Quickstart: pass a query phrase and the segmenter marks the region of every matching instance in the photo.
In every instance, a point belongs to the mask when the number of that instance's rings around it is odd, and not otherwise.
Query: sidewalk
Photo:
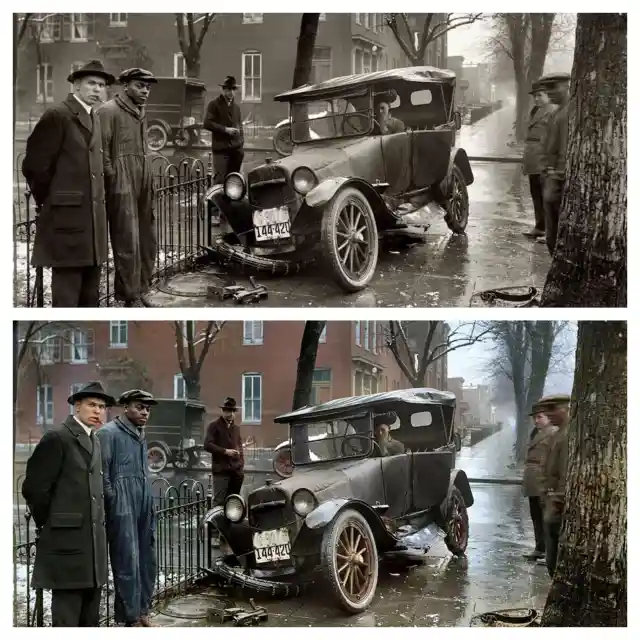
[[[472,125],[463,126],[459,133],[457,144],[465,150],[469,156],[505,156],[518,159],[522,157],[522,150],[509,144],[514,142],[513,129],[513,124],[515,120],[515,106],[507,105],[482,119]]]

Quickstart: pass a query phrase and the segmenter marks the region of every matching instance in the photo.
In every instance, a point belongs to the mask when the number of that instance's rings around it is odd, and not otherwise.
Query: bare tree
[[[541,300],[542,306],[627,307],[627,15],[618,13],[601,14],[579,14],[570,98],[568,108],[568,135],[565,184],[560,215],[557,244]]]
[[[470,346],[484,339],[491,332],[491,328],[483,327],[479,323],[461,324],[450,332],[448,325],[442,321],[421,321],[409,322],[389,321],[387,331],[386,342],[398,365],[413,387],[424,387],[426,375],[430,367],[453,351]],[[414,336],[412,340],[410,333]]]
[[[566,483],[565,508],[557,565],[541,621],[543,626],[584,627],[627,626],[627,326],[625,322],[579,322],[575,380],[573,391],[571,420],[568,429],[568,465]]]
[[[200,76],[201,56],[201,49],[205,38],[216,18],[217,14],[213,13],[197,14],[191,13],[176,13],[176,23],[179,46],[184,58],[187,76],[196,78]],[[196,25],[201,25],[198,33]]]
[[[312,389],[313,375],[317,353],[319,339],[326,325],[326,321],[306,321],[300,347],[300,352],[298,360],[296,380],[292,408],[294,410],[304,406],[308,405]]]
[[[200,379],[202,366],[213,344],[218,337],[226,322],[209,321],[201,332],[197,330],[195,321],[173,321],[176,340],[176,349],[179,366],[184,380],[187,397],[196,400],[200,399],[201,386]]]
[[[385,14],[385,21],[394,35],[396,40],[412,66],[424,65],[426,53],[430,44],[436,41],[451,30],[470,24],[482,19],[482,13],[450,13],[442,14],[430,13],[424,14],[424,20],[421,31],[416,34],[408,15],[404,13]]]

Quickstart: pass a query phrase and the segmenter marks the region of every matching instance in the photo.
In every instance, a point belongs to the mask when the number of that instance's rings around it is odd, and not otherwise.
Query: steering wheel
[[[342,126],[342,131],[343,135],[349,135],[354,134],[363,133],[364,129],[362,126],[363,119],[367,116],[361,113],[351,113],[343,115]],[[348,133],[346,130],[347,124],[351,127],[352,131]],[[354,125],[352,120],[357,118],[358,126]]]
[[[374,447],[377,447],[379,453],[382,455],[382,451],[377,441],[368,435],[350,435],[344,437],[341,446],[341,453],[342,457],[349,457],[357,455],[362,455],[367,449],[370,443],[373,443]],[[354,444],[350,442],[351,440],[359,441],[361,444]]]

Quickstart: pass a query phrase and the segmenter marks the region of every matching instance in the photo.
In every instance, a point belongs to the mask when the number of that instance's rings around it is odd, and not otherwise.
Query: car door
[[[400,196],[408,191],[412,182],[412,141],[410,132],[404,132],[400,133],[381,135],[381,150],[386,182],[390,185],[385,194],[391,196]]]

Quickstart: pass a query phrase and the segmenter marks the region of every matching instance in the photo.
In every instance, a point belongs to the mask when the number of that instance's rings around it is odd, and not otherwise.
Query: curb
[[[510,477],[512,478],[506,478],[488,477],[486,478],[468,478],[468,482],[471,484],[490,484],[510,486],[515,486],[524,484],[521,478]]]

